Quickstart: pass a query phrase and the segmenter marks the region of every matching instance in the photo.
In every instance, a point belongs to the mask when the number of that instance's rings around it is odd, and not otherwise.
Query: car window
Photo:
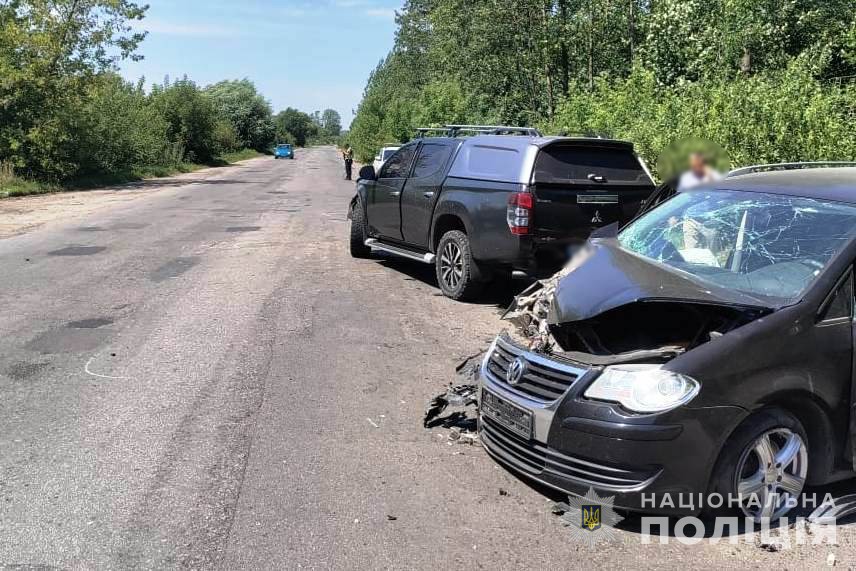
[[[545,148],[538,154],[535,164],[533,179],[535,182],[550,183],[566,183],[570,181],[589,181],[591,176],[603,177],[604,183],[643,184],[653,183],[637,158],[631,150],[622,148],[570,145],[553,145]]]
[[[390,158],[398,149],[388,149],[383,151],[383,153],[382,160],[386,160]]]
[[[425,177],[435,174],[444,166],[451,152],[451,147],[447,145],[435,143],[427,143],[422,145],[415,163],[414,172],[413,176],[416,178]]]
[[[829,301],[822,313],[821,321],[825,321],[850,318],[853,316],[853,309],[854,295],[852,270],[850,270],[844,282],[839,286],[835,293]]]
[[[833,259],[856,235],[856,207],[848,204],[762,193],[703,189],[677,195],[629,224],[620,234],[619,241],[624,249],[691,274],[701,280],[722,287],[775,299],[781,302],[796,300]]]
[[[403,178],[408,175],[410,167],[416,147],[416,145],[410,145],[402,148],[393,155],[384,165],[381,171],[379,178]]]

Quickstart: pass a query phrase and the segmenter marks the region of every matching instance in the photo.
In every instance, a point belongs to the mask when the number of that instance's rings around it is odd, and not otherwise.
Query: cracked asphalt
[[[605,565],[620,568],[672,568],[821,567],[834,552],[839,565],[854,565],[856,552],[850,528],[841,528],[838,547],[813,545],[772,554],[751,544],[642,545],[636,524],[625,524],[617,544],[590,548],[574,540],[550,509],[555,499],[496,466],[479,447],[448,443],[446,430],[424,430],[421,423],[427,401],[455,378],[454,367],[465,357],[477,352],[503,327],[498,315],[514,293],[513,285],[496,285],[479,305],[455,303],[438,294],[430,267],[394,259],[354,260],[348,255],[346,210],[354,185],[341,179],[340,159],[333,148],[299,150],[296,161],[257,159],[234,166],[107,190],[0,201],[0,413],[0,568],[120,569],[473,568],[570,568]]]

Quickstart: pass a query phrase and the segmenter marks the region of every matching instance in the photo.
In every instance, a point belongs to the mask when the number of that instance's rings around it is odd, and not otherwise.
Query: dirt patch
[[[171,260],[158,268],[152,272],[149,277],[153,281],[158,283],[180,276],[188,271],[199,263],[199,258],[195,257],[183,257]]]
[[[94,255],[104,251],[108,248],[100,246],[68,246],[68,247],[49,252],[48,255],[55,256],[85,256]]]
[[[90,318],[71,322],[66,324],[66,328],[77,329],[95,329],[109,325],[113,323],[113,320],[108,318]]]

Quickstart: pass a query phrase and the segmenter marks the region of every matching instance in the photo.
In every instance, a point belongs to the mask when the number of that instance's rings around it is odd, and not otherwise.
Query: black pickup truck
[[[530,129],[482,127],[475,136],[459,137],[460,129],[451,126],[444,136],[421,136],[400,148],[376,174],[371,166],[362,167],[350,207],[350,253],[356,257],[368,257],[374,249],[435,265],[441,291],[452,299],[472,299],[495,274],[537,277],[553,273],[565,263],[570,245],[586,240],[593,230],[612,223],[624,223],[633,218],[655,187],[651,176],[629,142],[597,138],[545,137]]]

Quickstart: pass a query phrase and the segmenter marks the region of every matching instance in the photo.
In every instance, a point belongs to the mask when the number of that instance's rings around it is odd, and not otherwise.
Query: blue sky
[[[394,13],[402,5],[399,0],[148,0],[150,7],[147,17],[137,26],[150,32],[138,51],[145,59],[140,62],[121,62],[121,71],[126,78],[135,80],[145,75],[147,84],[162,81],[166,74],[175,79],[186,74],[202,86],[224,79],[250,78],[271,102],[276,112],[290,106],[309,112],[331,108],[338,110],[347,127],[359,102],[369,73],[392,47],[395,29]]]

